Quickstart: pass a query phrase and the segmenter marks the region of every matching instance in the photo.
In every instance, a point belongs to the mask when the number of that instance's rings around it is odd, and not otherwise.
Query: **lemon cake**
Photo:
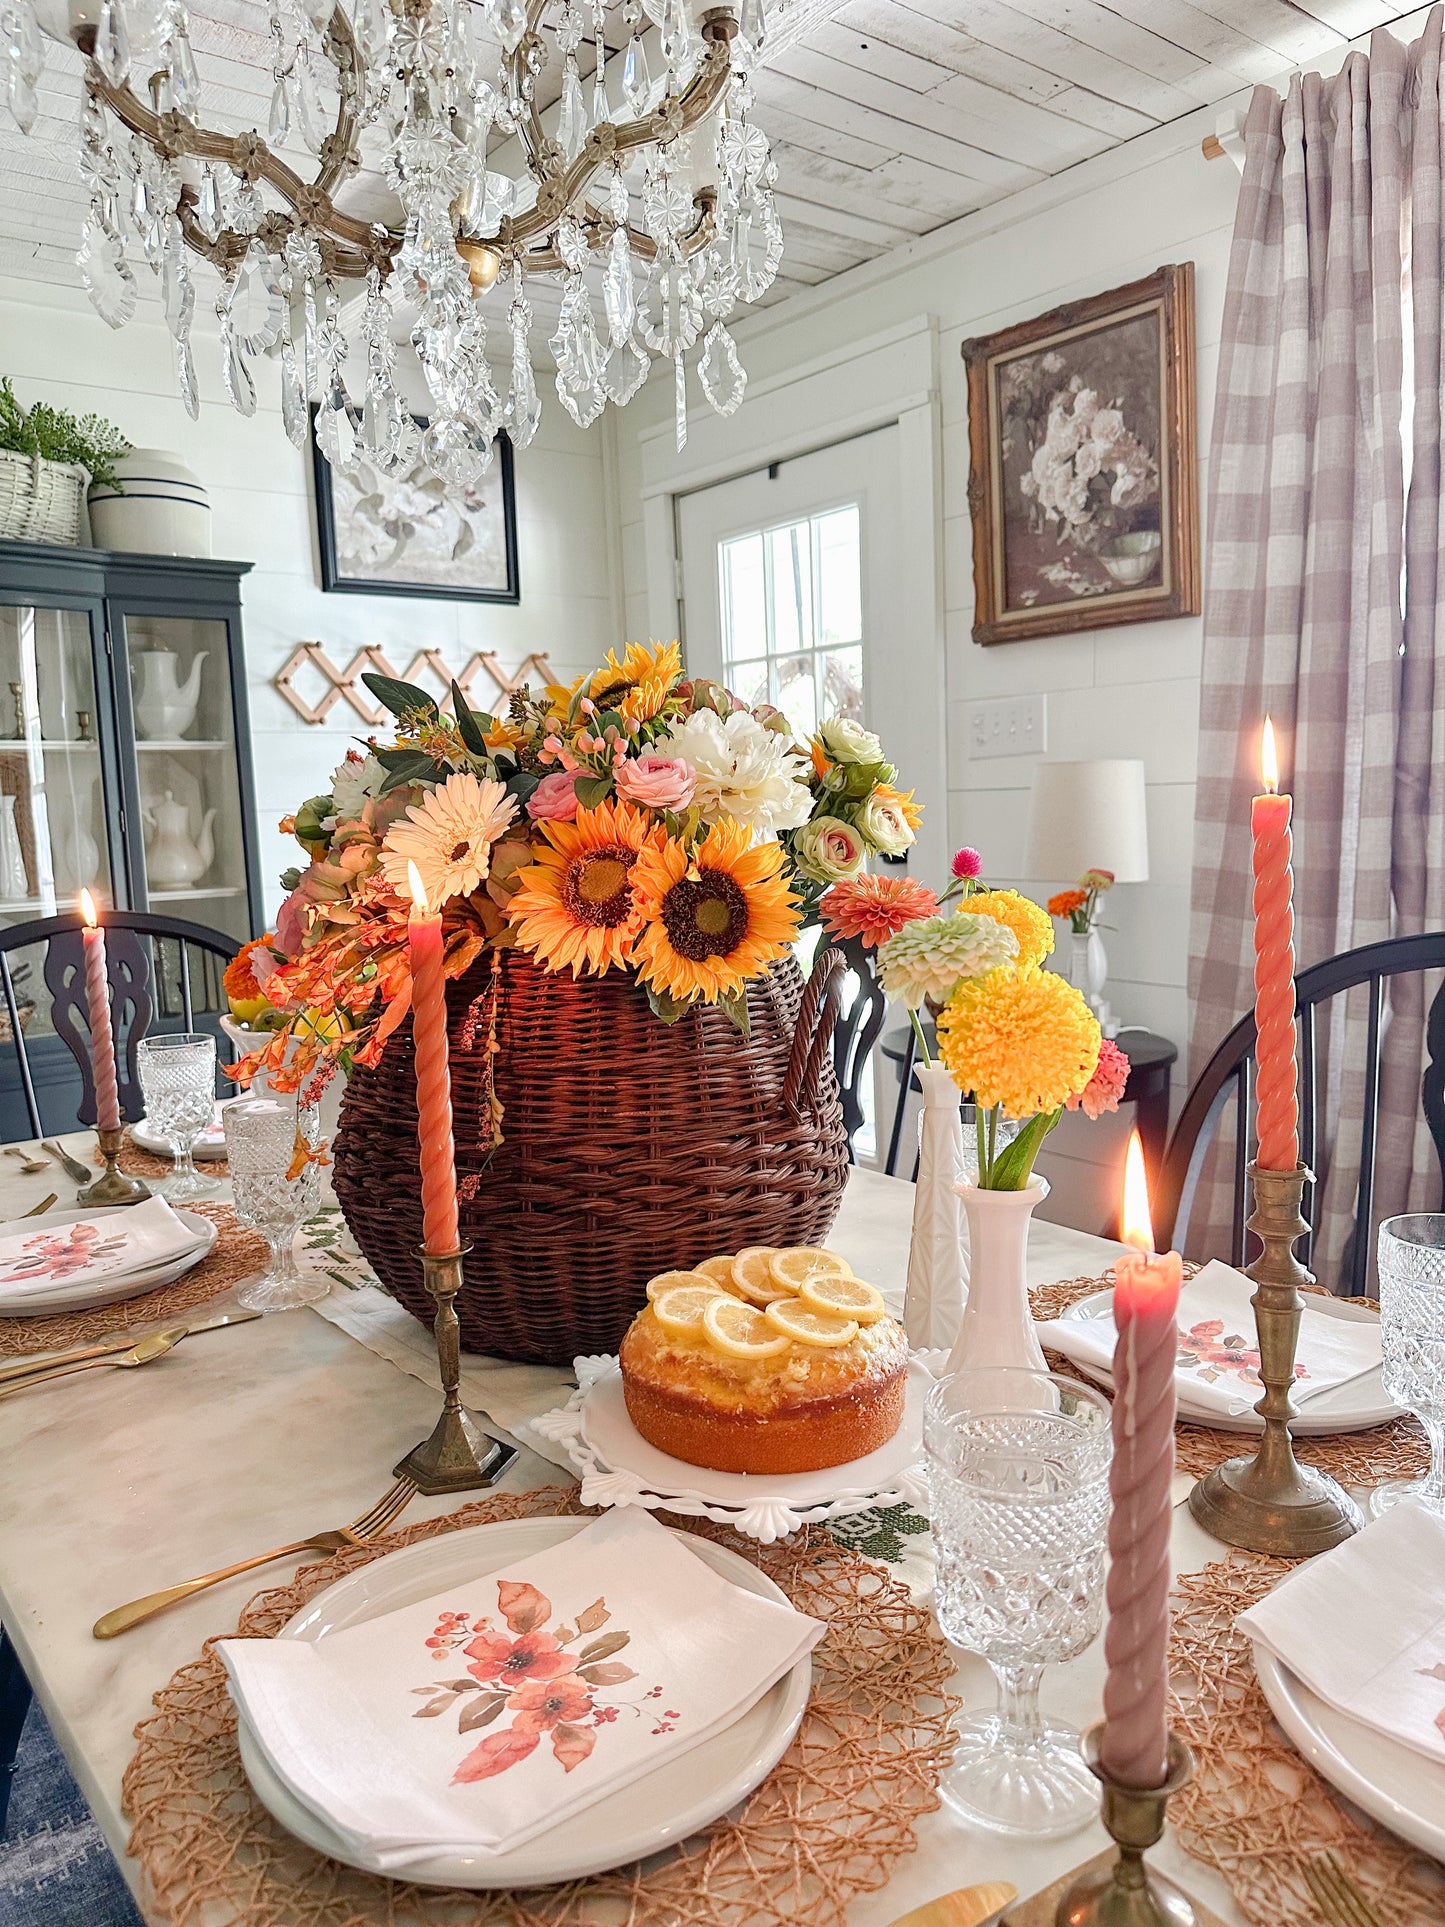
[[[632,1321],[619,1350],[626,1408],[639,1433],[657,1448],[685,1462],[731,1473],[789,1474],[844,1464],[874,1451],[893,1436],[902,1421],[908,1351],[906,1339],[873,1286],[855,1277],[840,1256],[818,1247],[752,1247],[738,1254],[709,1258],[691,1270],[661,1272],[648,1286],[649,1305]]]

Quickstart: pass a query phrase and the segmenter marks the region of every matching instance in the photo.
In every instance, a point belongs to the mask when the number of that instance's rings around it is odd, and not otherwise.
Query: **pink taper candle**
[[[1291,797],[1278,793],[1278,766],[1273,724],[1265,717],[1261,760],[1265,793],[1253,798],[1251,821],[1253,840],[1255,963],[1258,1166],[1270,1171],[1293,1171],[1299,1166],[1292,891]]]
[[[96,1129],[118,1131],[121,1126],[117,1070],[111,1019],[105,937],[90,891],[82,890],[79,904],[86,924],[82,934],[93,1075],[96,1097]]]
[[[412,988],[413,1033],[418,1106],[424,1247],[430,1255],[444,1255],[458,1250],[459,1238],[452,1113],[449,1078],[442,921],[439,913],[430,911],[419,871],[413,863],[408,867],[413,902],[408,927]]]
[[[1141,1144],[1134,1131],[1126,1160],[1124,1238],[1139,1248],[1116,1261],[1113,1306],[1118,1335],[1114,1358],[1113,1446],[1105,1650],[1104,1726],[1099,1762],[1110,1779],[1127,1787],[1155,1788],[1167,1778],[1166,1698],[1172,1508],[1169,1488],[1174,1467],[1176,1316],[1183,1269],[1177,1253],[1154,1256]]]

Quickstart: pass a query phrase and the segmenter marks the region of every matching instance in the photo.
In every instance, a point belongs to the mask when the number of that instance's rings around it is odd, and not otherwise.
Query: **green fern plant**
[[[114,468],[115,461],[131,451],[132,445],[113,424],[93,413],[82,416],[39,402],[27,410],[16,397],[10,377],[0,377],[0,448],[65,464],[80,464],[88,470],[93,481],[124,491]]]

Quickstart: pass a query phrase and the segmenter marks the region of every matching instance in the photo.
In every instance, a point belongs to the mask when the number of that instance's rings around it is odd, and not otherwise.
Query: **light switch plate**
[[[1016,697],[996,699],[974,703],[969,712],[969,752],[972,759],[1042,753],[1046,750],[1046,699],[1042,693]]]

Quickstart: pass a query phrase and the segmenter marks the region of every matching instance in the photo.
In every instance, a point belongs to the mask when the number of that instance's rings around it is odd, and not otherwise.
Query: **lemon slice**
[[[717,1281],[700,1270],[684,1269],[671,1269],[657,1275],[648,1282],[646,1289],[648,1299],[654,1302],[661,1293],[675,1288],[704,1286],[714,1291],[719,1288]]]
[[[786,1348],[789,1339],[774,1330],[763,1313],[735,1298],[717,1295],[707,1306],[703,1316],[703,1328],[709,1340],[721,1351],[731,1356],[746,1359],[760,1359],[776,1355]]]
[[[800,1302],[808,1308],[842,1318],[855,1320],[862,1325],[870,1325],[885,1315],[886,1308],[882,1297],[875,1287],[851,1275],[817,1274],[806,1279],[800,1287]]]
[[[859,1328],[856,1320],[813,1309],[795,1297],[769,1304],[763,1314],[766,1323],[789,1338],[814,1347],[838,1347],[846,1344],[856,1337]]]
[[[749,1247],[737,1254],[732,1264],[732,1280],[735,1291],[755,1305],[764,1306],[776,1299],[794,1295],[794,1287],[776,1282],[771,1275],[770,1263],[780,1253],[776,1247]]]
[[[804,1245],[779,1251],[770,1259],[769,1270],[774,1282],[794,1292],[801,1292],[808,1279],[822,1275],[852,1276],[852,1268],[842,1257],[824,1248]]]
[[[733,1279],[733,1257],[724,1255],[705,1259],[693,1268],[694,1272],[705,1277],[716,1287],[733,1296],[738,1296],[738,1291]]]
[[[733,1302],[707,1281],[674,1286],[662,1292],[653,1300],[652,1309],[659,1323],[670,1332],[687,1335],[698,1335],[703,1330],[705,1313],[714,1302]]]

